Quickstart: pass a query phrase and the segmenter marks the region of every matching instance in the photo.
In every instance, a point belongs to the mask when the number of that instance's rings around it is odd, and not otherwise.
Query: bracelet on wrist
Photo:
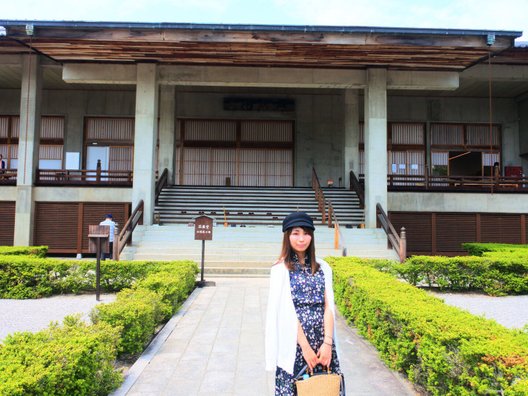
[[[327,342],[322,343],[330,346],[332,346],[332,344]]]

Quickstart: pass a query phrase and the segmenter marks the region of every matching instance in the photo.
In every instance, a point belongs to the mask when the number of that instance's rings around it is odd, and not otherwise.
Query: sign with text
[[[195,240],[212,240],[213,232],[213,218],[206,216],[200,216],[195,219]]]

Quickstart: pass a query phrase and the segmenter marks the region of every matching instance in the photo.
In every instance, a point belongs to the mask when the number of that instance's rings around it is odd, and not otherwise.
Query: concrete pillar
[[[367,86],[365,89],[365,219],[367,228],[376,228],[376,204],[379,202],[388,213],[387,202],[387,111],[387,71],[384,69],[369,69],[367,72]]]
[[[137,67],[136,103],[135,124],[134,149],[134,175],[132,197],[132,204],[134,209],[140,200],[144,200],[144,207],[143,224],[151,226],[153,218],[155,191],[155,155],[157,134],[158,114],[158,98],[159,94],[157,66],[154,64],[143,64],[139,63]]]
[[[176,105],[175,92],[175,86],[164,85],[160,87],[160,102],[159,143],[158,171],[160,175],[166,167],[168,170],[168,179],[171,184],[173,182],[174,168],[174,158],[175,124],[175,109]]]
[[[350,171],[353,170],[357,177],[359,174],[359,103],[359,96],[357,90],[347,89],[344,94],[345,114],[344,126],[345,132],[344,163],[344,185],[348,190],[350,187]]]
[[[34,204],[33,188],[39,155],[40,121],[41,116],[40,111],[41,97],[42,73],[38,55],[32,54],[23,57],[20,109],[20,123],[18,153],[17,190],[14,245],[23,246],[30,246],[33,242]]]

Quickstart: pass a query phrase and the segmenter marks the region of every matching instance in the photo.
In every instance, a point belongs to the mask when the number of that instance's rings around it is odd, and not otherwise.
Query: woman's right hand
[[[312,348],[308,345],[304,347],[301,347],[303,357],[307,364],[310,371],[311,373],[313,370],[317,365],[319,360],[316,354]]]

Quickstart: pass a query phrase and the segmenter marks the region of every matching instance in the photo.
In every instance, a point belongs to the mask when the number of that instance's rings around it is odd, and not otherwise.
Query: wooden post
[[[118,226],[114,227],[114,232],[113,249],[112,256],[114,261],[119,261],[119,257],[120,253],[119,254],[120,248],[119,243],[119,239]]]
[[[101,181],[101,160],[99,159],[97,160],[96,173],[96,181],[99,182]]]
[[[399,248],[400,252],[399,251],[400,258],[400,262],[404,262],[406,258],[406,244],[407,246],[406,239],[406,234],[405,227],[402,227],[400,233],[400,244]]]

